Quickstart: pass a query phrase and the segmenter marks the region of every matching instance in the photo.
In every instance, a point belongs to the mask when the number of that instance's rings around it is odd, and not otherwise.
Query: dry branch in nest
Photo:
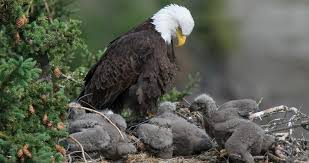
[[[278,138],[277,142],[273,145],[274,150],[274,154],[270,153],[269,152],[268,156],[270,160],[279,161],[284,161],[291,160],[298,161],[298,158],[305,156],[308,148],[309,139],[308,141],[303,135],[303,139],[296,138],[295,133],[295,128],[302,128],[309,131],[309,116],[303,113],[298,109],[294,107],[289,107],[282,105],[280,106],[274,107],[255,113],[250,115],[250,120],[258,119],[262,120],[262,118],[272,116],[272,115],[283,114],[283,116],[278,118],[273,119],[266,124],[260,126],[267,132],[274,135]]]
[[[81,149],[82,153],[82,156],[85,163],[89,163],[88,162],[86,158],[84,149],[81,143],[73,137],[71,136],[68,137],[78,144]]]
[[[298,109],[294,107],[289,107],[282,105],[280,106],[279,106],[267,109],[250,115],[250,117],[249,117],[251,120],[258,119],[262,120],[262,117],[266,117],[274,114],[281,113],[286,113],[291,112],[293,115],[291,117],[287,117],[274,119],[264,126],[265,127],[272,128],[270,129],[266,129],[266,132],[271,133],[272,133],[285,130],[290,130],[290,134],[294,133],[293,132],[293,128],[301,127],[307,130],[309,130],[309,116],[303,113]],[[277,126],[282,125],[283,125],[286,124],[286,127],[281,128],[277,128]],[[299,123],[294,123],[297,122]]]
[[[295,128],[301,127],[308,130],[309,121],[309,117],[298,109],[294,107],[289,107],[281,105],[279,106],[267,109],[250,115],[251,120],[261,119],[275,115],[279,113],[284,113],[284,116],[278,118],[274,118],[269,122],[260,126],[266,131],[279,138],[273,146],[271,150],[264,155],[254,156],[254,159],[257,161],[272,162],[270,161],[278,162],[297,161],[302,160],[301,156],[305,156],[308,148],[309,140],[304,139],[297,139],[293,134]],[[131,162],[146,162],[144,161],[153,162],[184,162],[188,163],[195,162],[217,162],[221,160],[228,159],[225,153],[214,148],[210,150],[205,152],[198,155],[194,155],[183,157],[175,157],[171,159],[162,159],[153,157],[143,153],[129,154],[127,159],[122,161]],[[197,115],[196,112],[191,112],[185,107],[178,107],[174,112],[187,120],[200,125],[199,119],[201,119],[200,115]],[[72,103],[68,105],[71,108],[78,108],[94,112],[102,116],[110,123],[115,127],[123,139],[122,133],[117,126],[112,123],[105,115],[100,112],[84,107],[76,103]],[[128,139],[135,143],[133,143],[140,151],[144,151],[145,146],[139,139],[132,135],[129,135]],[[80,158],[86,160],[85,153],[82,149],[83,157],[84,158]],[[99,159],[98,161],[106,161],[103,159]],[[241,156],[237,159],[241,160]],[[285,115],[289,114],[289,116]]]

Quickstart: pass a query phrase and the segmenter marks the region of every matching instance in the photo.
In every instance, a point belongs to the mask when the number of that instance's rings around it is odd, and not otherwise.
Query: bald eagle
[[[194,26],[194,21],[189,10],[179,5],[171,4],[161,9],[150,18],[144,22],[114,40],[109,44],[105,53],[102,57],[89,71],[85,78],[85,84],[79,98],[81,104],[88,107],[92,106],[99,110],[108,108],[115,112],[120,112],[124,105],[128,106],[132,110],[137,112],[142,115],[146,113],[154,113],[157,103],[158,98],[173,87],[177,69],[174,51],[173,39],[179,39],[176,48],[185,44],[186,38],[192,31]]]

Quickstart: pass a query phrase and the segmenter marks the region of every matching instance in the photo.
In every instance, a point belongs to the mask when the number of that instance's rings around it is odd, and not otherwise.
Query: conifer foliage
[[[85,69],[80,62],[93,64],[93,55],[87,49],[87,47],[81,37],[80,22],[69,18],[70,11],[65,10],[68,1],[58,0],[0,0],[0,162],[15,162],[19,161],[32,162],[60,162],[63,158],[64,153],[58,150],[61,146],[58,141],[67,136],[65,128],[66,106],[70,100],[77,96],[85,71]],[[72,63],[80,67],[75,68]],[[90,65],[84,65],[86,68]]]

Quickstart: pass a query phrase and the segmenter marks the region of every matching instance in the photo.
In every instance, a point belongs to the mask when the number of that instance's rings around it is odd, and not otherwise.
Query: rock
[[[167,128],[156,126],[152,124],[141,124],[137,129],[137,137],[141,139],[141,141],[148,147],[146,147],[148,151],[149,152],[161,158],[167,159],[172,157],[173,154],[173,150],[172,146],[173,142],[173,136],[171,130]]]

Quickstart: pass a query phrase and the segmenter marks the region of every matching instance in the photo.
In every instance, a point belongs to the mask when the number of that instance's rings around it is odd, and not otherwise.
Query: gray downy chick
[[[129,142],[124,131],[125,131],[126,125],[125,120],[119,115],[114,114],[110,114],[104,113],[122,132],[123,137],[124,135],[124,141],[117,130],[117,129],[104,118],[100,115],[92,113],[87,113],[82,115],[69,122],[69,131],[73,136],[77,136],[76,139],[84,146],[84,150],[88,153],[96,153],[97,156],[101,155],[109,159],[117,160],[121,158],[127,154],[136,152],[135,146]]]
[[[229,154],[230,155],[237,154],[235,155],[240,155],[245,162],[250,163],[254,163],[254,160],[252,155],[258,155],[262,153],[260,152],[266,152],[269,148],[275,141],[274,137],[270,135],[266,135],[264,131],[260,126],[255,123],[248,120],[237,118],[233,118],[235,119],[227,120],[226,122],[220,123],[215,124],[214,129],[217,131],[227,132],[231,133],[231,135],[225,142],[225,148]]]
[[[107,122],[103,125],[101,125],[102,129],[108,133],[111,138],[110,145],[108,149],[104,151],[101,151],[101,154],[107,158],[114,160],[115,160],[119,159],[128,154],[137,152],[135,146],[131,143],[129,141],[124,131],[121,131],[123,136],[124,136],[124,141],[121,136],[115,127],[111,124]],[[114,124],[123,124],[123,122],[115,122],[113,121]],[[120,128],[122,127],[120,126],[116,126]]]
[[[126,130],[127,126],[127,124],[125,120],[122,116],[118,114],[115,114],[111,111],[109,110],[105,112],[105,115],[117,126],[120,130],[124,132]]]
[[[69,133],[72,133],[79,132],[83,129],[88,128],[92,128],[97,125],[100,125],[108,123],[106,119],[100,115],[95,113],[85,113],[83,114],[75,114],[79,116],[75,116],[73,121],[73,119],[72,118],[69,122]],[[125,131],[125,130],[127,127],[127,125],[124,118],[123,117],[108,110],[101,112],[112,121],[121,131]]]
[[[73,121],[79,117],[85,114],[87,112],[83,109],[79,108],[69,108],[68,111],[68,119],[69,121]],[[79,103],[75,102],[71,102],[69,105],[69,106],[72,105],[80,105]]]
[[[202,94],[198,96],[194,99],[194,100],[190,106],[189,110],[190,109],[192,111],[205,111],[205,108],[208,112],[208,110],[213,111],[219,110],[218,109],[218,108],[214,99],[210,96],[206,94]]]
[[[217,112],[218,108],[213,98],[206,94],[202,94],[198,96],[197,96],[189,107],[190,111],[198,111],[202,113],[203,117],[203,122],[204,128],[206,132],[209,136],[213,138],[220,137],[226,137],[226,133],[216,132],[213,127],[214,125],[214,123],[210,117],[214,116]],[[221,140],[217,140],[216,138],[216,140],[220,147],[224,145]]]
[[[149,123],[154,124],[158,126],[171,128],[173,135],[173,145],[174,149],[173,154],[176,155],[189,155],[199,153],[202,151],[205,151],[213,147],[213,144],[211,140],[204,130],[199,128],[195,125],[189,122],[183,118],[177,115],[173,112],[175,107],[176,109],[175,103],[168,102],[164,102],[159,106],[160,113],[159,115],[151,119],[150,119]],[[171,109],[165,109],[167,108],[173,108]],[[167,107],[167,106],[171,106],[172,107]]]
[[[229,118],[227,116],[230,116],[230,118],[234,118],[234,116],[235,116],[248,119],[248,118],[251,112],[252,113],[259,111],[258,105],[255,100],[249,99],[245,99],[235,100],[229,101],[223,104],[218,108],[215,101],[214,102],[213,98],[206,94],[201,94],[195,98],[190,107],[190,110],[197,111],[204,111],[206,115],[207,114],[210,114],[215,113],[219,111],[223,111],[220,117],[225,116],[227,117],[225,118]],[[228,113],[225,115],[224,114],[223,116],[224,112]]]
[[[107,132],[103,130],[100,126],[97,126],[93,128],[87,128],[82,131],[84,132],[77,132],[69,135],[76,139],[82,144],[85,151],[90,152],[88,153],[95,152],[101,150],[107,149],[110,142],[111,138]],[[68,139],[69,146],[69,150],[72,151],[80,151],[80,149],[79,145],[72,140],[70,139]]]
[[[157,126],[150,124],[141,124],[137,129],[137,137],[141,139],[141,140],[146,146],[147,151],[152,154],[161,158],[166,159],[172,158],[173,152],[173,146],[172,148],[173,140],[173,136],[171,130],[167,128]]]
[[[212,114],[211,118],[211,122],[207,121],[211,124],[214,124],[222,122],[236,118],[245,119],[249,120],[249,116],[253,113],[258,111],[259,110],[258,105],[255,100],[247,99],[242,99],[238,100],[235,100],[229,101],[220,106],[217,111]],[[207,129],[209,133],[213,133],[213,135],[216,139],[219,146],[223,148],[225,144],[225,141],[232,135],[228,132],[222,131],[217,130],[209,131],[211,129]]]
[[[158,109],[158,114],[161,114],[165,112],[171,112],[176,111],[177,104],[176,102],[172,102],[166,101],[161,103],[160,102]]]
[[[214,106],[215,102],[210,96],[205,94],[197,97],[192,104],[191,110],[197,111],[201,111],[204,117],[204,121],[205,129],[209,135],[216,139],[217,142],[220,147],[225,147],[230,154],[240,154],[247,163],[251,163],[253,160],[252,154],[260,154],[263,150],[267,150],[274,141],[274,137],[265,134],[265,133],[260,126],[246,119],[246,114],[256,109],[255,101],[247,100],[242,100],[229,102],[223,105],[218,109]]]
[[[218,108],[217,107],[216,103],[213,99],[213,98],[206,94],[201,94],[195,98],[190,107],[191,112],[192,111],[201,111],[204,117],[204,127],[206,131],[210,136],[214,138],[215,137],[225,139],[231,135],[224,133],[220,132],[216,132],[213,128],[214,123],[224,122],[224,121],[235,118],[243,118],[248,119],[249,116],[251,112],[254,112],[258,110],[258,106],[256,102],[253,100],[247,99],[237,100],[233,100],[225,103]],[[218,145],[222,147],[224,147],[224,141],[220,139],[221,140],[217,140]]]
[[[240,117],[242,117],[248,119],[251,113],[254,113],[260,111],[258,105],[255,100],[249,99],[241,99],[239,100],[232,100],[225,103],[220,106],[218,110],[220,110],[219,111],[228,109],[233,108],[237,108],[237,111],[236,111]]]
[[[69,133],[72,133],[81,132],[86,129],[91,128],[93,128],[98,125],[104,125],[106,122],[104,118],[99,115],[94,113],[86,113],[88,114],[83,114],[73,120],[69,121],[69,125],[68,130],[69,128]]]

